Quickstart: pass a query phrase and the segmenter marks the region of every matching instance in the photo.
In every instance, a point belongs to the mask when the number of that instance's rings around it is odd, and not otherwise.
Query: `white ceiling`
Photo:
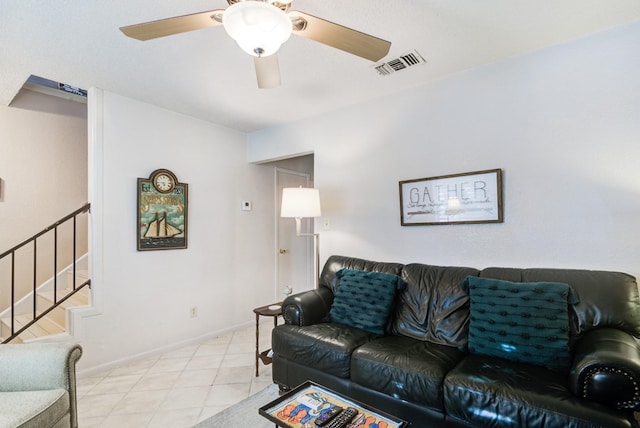
[[[121,26],[208,10],[228,7],[225,0],[1,0],[0,5],[0,102],[8,105],[31,74],[87,89],[93,86],[243,131],[250,131],[273,126],[320,114],[369,99],[402,91],[462,70],[535,50],[640,19],[640,2],[632,0],[294,0],[291,7],[393,42],[387,60],[416,49],[428,63],[388,76],[378,76],[371,62],[294,35],[283,46],[278,53],[283,86],[273,89],[257,89],[252,59],[229,38],[221,26],[143,42],[128,38],[117,29]]]

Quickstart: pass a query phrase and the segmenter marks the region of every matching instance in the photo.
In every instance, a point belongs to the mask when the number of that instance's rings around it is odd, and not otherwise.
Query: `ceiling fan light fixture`
[[[273,55],[290,36],[292,31],[292,24],[290,19],[284,11],[268,3],[261,1],[252,0],[250,1],[243,1],[233,4],[226,9],[223,15],[223,24],[226,31],[246,53],[257,57]]]

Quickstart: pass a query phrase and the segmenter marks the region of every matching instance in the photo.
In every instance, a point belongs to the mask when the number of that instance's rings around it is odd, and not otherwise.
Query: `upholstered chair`
[[[32,344],[0,344],[0,428],[78,428],[75,366],[82,353],[82,348],[76,344],[54,343],[36,343]]]

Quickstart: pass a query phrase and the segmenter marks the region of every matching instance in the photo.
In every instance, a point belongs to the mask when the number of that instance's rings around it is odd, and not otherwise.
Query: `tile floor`
[[[79,374],[77,383],[79,426],[83,428],[157,428],[166,427],[175,428],[190,427],[271,384],[271,367],[259,363],[259,377],[255,377],[255,327],[250,327],[222,336],[206,340],[160,355],[135,361],[90,377]],[[260,351],[269,348],[273,322],[265,317],[260,324]]]

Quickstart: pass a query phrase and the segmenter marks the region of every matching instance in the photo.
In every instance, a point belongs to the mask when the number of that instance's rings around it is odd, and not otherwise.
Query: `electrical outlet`
[[[193,318],[197,318],[198,316],[198,310],[197,306],[190,308],[190,317]]]

